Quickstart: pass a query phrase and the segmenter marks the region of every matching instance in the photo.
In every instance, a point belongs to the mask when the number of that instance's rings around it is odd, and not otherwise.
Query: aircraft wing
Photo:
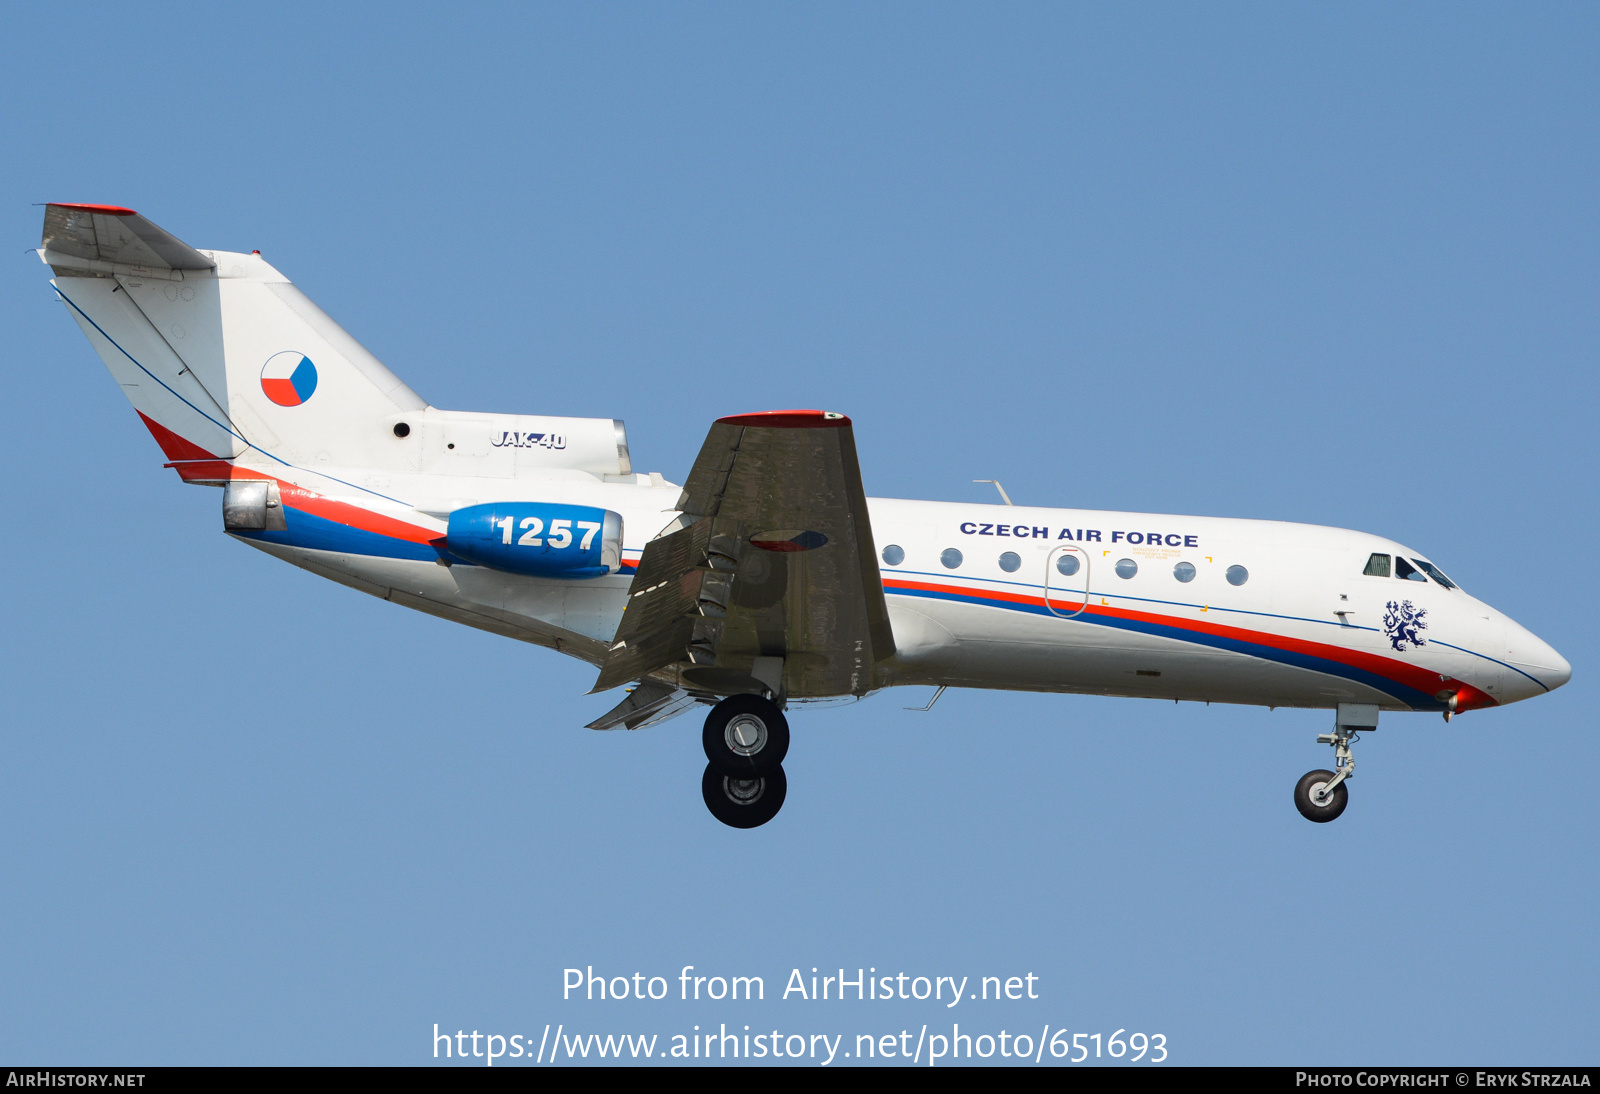
[[[732,694],[764,688],[793,698],[861,694],[875,688],[876,664],[895,652],[849,418],[817,411],[782,411],[721,418],[712,427],[680,496],[678,528],[648,543],[630,588],[628,604],[593,691],[600,691],[652,675],[673,677],[681,687],[702,693]]]

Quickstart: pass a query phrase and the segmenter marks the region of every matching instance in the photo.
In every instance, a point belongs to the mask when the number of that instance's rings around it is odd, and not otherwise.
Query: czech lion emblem
[[[1409,645],[1418,648],[1426,644],[1426,639],[1420,637],[1419,632],[1428,626],[1424,619],[1427,610],[1416,608],[1409,599],[1402,602],[1390,601],[1382,620],[1384,632],[1396,651],[1405,651]]]

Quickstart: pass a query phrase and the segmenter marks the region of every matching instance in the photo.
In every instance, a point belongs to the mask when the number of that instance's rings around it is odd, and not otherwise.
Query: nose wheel
[[[1304,774],[1295,787],[1294,800],[1297,810],[1308,820],[1319,823],[1331,822],[1343,813],[1348,803],[1347,779],[1353,777],[1355,766],[1350,746],[1358,738],[1357,731],[1376,729],[1378,712],[1374,705],[1341,704],[1338,709],[1334,732],[1317,736],[1318,743],[1331,744],[1335,751],[1335,770],[1317,769]]]
[[[1344,810],[1348,802],[1348,791],[1342,780],[1335,785],[1336,773],[1323,769],[1307,772],[1297,783],[1294,793],[1295,805],[1301,815],[1314,822],[1323,823],[1336,819]]]

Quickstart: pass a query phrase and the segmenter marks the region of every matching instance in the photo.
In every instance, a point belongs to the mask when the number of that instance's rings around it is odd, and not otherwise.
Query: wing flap
[[[585,727],[596,730],[608,730],[622,728],[633,730],[649,727],[673,718],[693,707],[695,700],[682,690],[649,679],[629,691],[613,709]]]
[[[670,581],[700,564],[709,541],[710,521],[697,521],[649,542],[637,566],[630,590],[630,605],[635,597],[665,581]]]
[[[631,642],[619,640],[610,647],[596,683],[590,693],[603,691],[637,680],[643,680],[652,674],[685,658],[696,620],[685,616],[674,620],[667,626]]]
[[[781,662],[781,691],[795,697],[862,694],[876,686],[874,665],[895,652],[849,419],[816,411],[790,411],[722,418],[713,425],[686,481],[678,506],[687,525],[648,544],[630,590],[630,600],[595,691],[670,669],[681,687],[724,695],[761,687],[772,673],[758,666]]]

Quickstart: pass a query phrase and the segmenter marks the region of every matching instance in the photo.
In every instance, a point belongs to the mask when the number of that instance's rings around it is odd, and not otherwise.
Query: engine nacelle
[[[619,513],[594,507],[536,502],[502,502],[476,505],[454,511],[449,516],[446,546],[448,552],[466,561],[498,570],[547,578],[586,579],[619,572],[621,565],[623,525]]]

